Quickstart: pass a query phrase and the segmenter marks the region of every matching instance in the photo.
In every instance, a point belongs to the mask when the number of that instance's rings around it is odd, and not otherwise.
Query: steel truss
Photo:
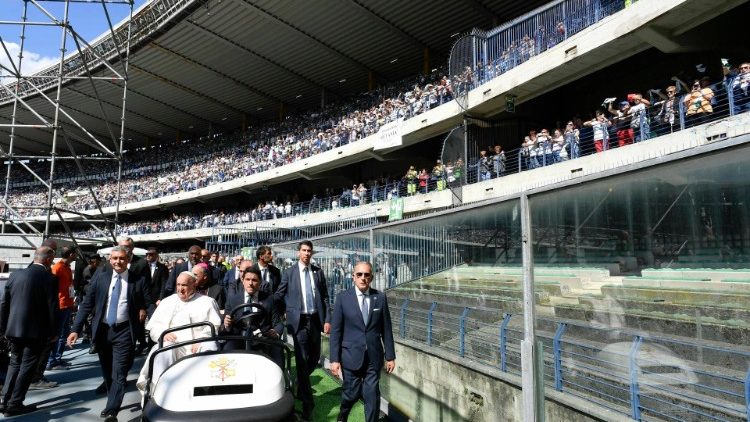
[[[85,223],[104,236],[116,241],[116,231],[119,214],[120,188],[127,99],[128,68],[134,23],[140,35],[153,29],[148,22],[133,23],[134,0],[17,0],[24,3],[21,21],[0,21],[0,25],[17,26],[20,31],[19,53],[16,61],[11,55],[6,41],[0,37],[0,55],[8,56],[9,66],[0,63],[0,104],[12,102],[12,115],[9,124],[0,125],[9,132],[8,150],[0,146],[0,157],[8,163],[4,189],[0,204],[4,209],[0,230],[5,234],[7,226],[15,228],[23,239],[28,235],[51,237],[51,223],[53,215],[61,224],[67,238],[76,246],[85,239],[76,237],[67,220]],[[110,122],[96,84],[114,84],[122,88],[120,126],[118,131],[107,123],[108,142],[101,140],[75,119],[61,99],[63,86],[75,80],[87,80],[98,104],[99,118],[106,122]],[[83,157],[77,154],[74,141],[94,148],[105,159],[117,164],[117,192],[114,218],[106,216],[82,164]],[[24,50],[31,26],[46,26],[59,28],[60,48],[59,63],[32,75],[23,74]],[[96,206],[96,213],[88,213],[67,209],[56,201],[61,195],[54,190],[56,179],[56,163],[62,159],[72,159]],[[45,211],[44,229],[37,227],[42,221],[25,217],[8,202],[13,171],[26,171],[47,189],[46,205],[34,207]],[[102,37],[93,45],[84,40],[70,22],[72,3],[85,3],[103,8],[110,36]],[[20,128],[36,128],[49,134],[49,156],[34,156],[17,154],[14,150]],[[129,18],[126,24],[114,28],[110,18],[109,7],[129,6]],[[48,179],[43,177],[26,164],[25,159],[48,159],[50,164]],[[30,95],[53,107],[53,118],[46,117],[26,100]],[[36,118],[32,124],[18,122],[18,113],[21,109],[29,112]],[[59,3],[63,6],[62,18],[49,10],[49,3]],[[35,23],[28,20],[30,9],[40,13],[45,18]],[[68,148],[69,156],[60,156],[61,144]],[[65,58],[68,49],[77,53]],[[68,43],[70,38],[74,46],[74,51]],[[157,23],[160,19],[154,19],[151,24]]]

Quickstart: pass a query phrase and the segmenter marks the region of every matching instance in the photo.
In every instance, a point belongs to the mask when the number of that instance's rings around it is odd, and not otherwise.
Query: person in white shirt
[[[158,344],[151,349],[147,363],[151,355],[159,348],[158,341],[163,332],[171,328],[196,322],[207,321],[211,323],[217,333],[221,324],[221,318],[218,305],[214,299],[196,292],[196,279],[192,272],[184,271],[178,275],[176,283],[175,294],[164,298],[154,312],[147,325],[151,339]],[[160,353],[155,359],[151,385],[155,385],[162,373],[177,360],[187,355],[204,351],[217,350],[217,343],[212,341],[184,346],[165,353]],[[183,341],[202,338],[209,338],[211,334],[209,327],[205,326],[200,326],[168,333],[164,337],[163,346],[168,346]],[[136,386],[143,392],[145,388],[148,369],[148,363],[142,369]]]

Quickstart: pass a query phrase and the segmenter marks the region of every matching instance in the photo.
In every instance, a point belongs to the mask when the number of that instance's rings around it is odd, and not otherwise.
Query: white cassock
[[[136,385],[143,394],[145,389],[148,370],[148,363],[152,354],[158,349],[158,339],[164,331],[170,328],[197,322],[208,321],[213,325],[217,333],[221,324],[221,318],[217,302],[213,298],[196,293],[187,301],[182,301],[177,294],[173,294],[161,301],[149,321],[146,327],[152,340],[157,343],[151,350],[141,371]],[[176,360],[191,353],[192,345],[187,345],[168,352],[161,353],[155,358],[152,379],[152,387],[156,384],[162,373]],[[211,332],[208,326],[200,326],[173,332],[177,337],[176,342],[184,341],[201,338],[210,338]],[[218,350],[216,342],[199,343],[200,351]],[[164,347],[173,344],[172,342],[164,341]]]

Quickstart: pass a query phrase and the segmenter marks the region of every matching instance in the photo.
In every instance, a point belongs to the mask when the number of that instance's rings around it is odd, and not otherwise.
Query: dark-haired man
[[[314,404],[310,376],[317,365],[320,358],[321,344],[321,332],[328,334],[330,330],[330,308],[327,285],[324,273],[318,266],[311,264],[313,245],[308,239],[298,244],[298,263],[283,271],[280,285],[274,296],[275,300],[284,300],[285,304],[288,332],[293,337],[297,374],[298,396],[302,402],[302,420],[311,420]]]
[[[73,284],[73,276],[70,265],[76,258],[77,252],[75,248],[65,246],[61,253],[62,259],[53,265],[51,269],[52,274],[57,277],[58,284],[57,295],[58,307],[56,311],[56,332],[59,339],[52,347],[47,360],[47,370],[52,370],[67,369],[68,365],[62,361],[62,357],[65,347],[65,340],[69,332],[70,320],[74,306],[75,290]]]

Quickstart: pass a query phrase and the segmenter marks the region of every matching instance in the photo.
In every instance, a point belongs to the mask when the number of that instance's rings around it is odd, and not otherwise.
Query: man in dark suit
[[[116,246],[111,251],[109,260],[112,270],[99,271],[91,281],[87,295],[77,314],[72,331],[68,338],[68,345],[72,346],[76,341],[86,318],[93,312],[92,329],[92,336],[96,345],[108,396],[107,403],[101,415],[108,422],[115,421],[124,397],[127,373],[133,362],[135,342],[140,334],[139,330],[145,320],[148,306],[151,302],[145,280],[127,268],[129,252],[126,246]]]
[[[151,286],[151,273],[148,262],[144,259],[134,254],[134,249],[135,247],[133,239],[129,237],[123,237],[118,241],[118,245],[127,248],[129,251],[129,260],[128,269],[139,277],[143,277],[145,281],[145,286]],[[145,333],[145,323],[141,321],[138,331],[138,335],[137,339],[138,343],[135,353],[139,355],[148,349],[148,342]],[[149,308],[152,304],[148,304]]]
[[[314,405],[310,377],[320,358],[321,332],[330,333],[330,308],[325,276],[320,268],[310,263],[313,251],[312,241],[306,240],[298,243],[298,263],[285,270],[282,274],[281,282],[274,296],[276,300],[284,300],[285,304],[288,333],[292,335],[294,342],[295,358],[297,373],[298,397],[302,400],[302,420],[312,420],[312,413]]]
[[[252,260],[243,260],[241,259],[238,265],[235,269],[228,271],[225,277],[225,284],[226,296],[227,298],[235,295],[239,293],[243,290],[242,285],[241,277],[244,272],[248,269],[253,266]]]
[[[46,345],[55,339],[55,312],[57,308],[57,292],[55,288],[56,282],[49,270],[54,258],[54,251],[50,247],[42,246],[36,250],[33,264],[25,269],[16,271],[11,274],[0,303],[0,335],[7,337],[10,341],[11,357],[2,392],[0,407],[6,417],[34,411],[36,406],[22,405],[41,355]]]
[[[256,263],[251,267],[258,269],[261,275],[261,288],[273,294],[277,291],[281,280],[281,271],[273,265],[273,254],[272,249],[268,246],[260,246],[256,251]]]
[[[278,339],[283,330],[283,322],[275,304],[274,296],[261,288],[261,274],[257,269],[251,267],[244,272],[242,279],[243,290],[227,299],[224,321],[225,330],[233,335],[251,335],[252,333],[243,332],[242,327],[232,326],[232,317],[229,313],[237,306],[247,303],[257,303],[264,307],[263,314],[253,318],[251,330],[257,329],[263,337]],[[267,348],[263,347],[260,349],[268,354],[271,359],[283,368],[283,354],[279,347]],[[238,311],[234,317],[238,318],[252,309],[247,307],[242,313]],[[228,344],[229,349],[238,348],[238,344]]]
[[[151,299],[155,301],[158,300],[166,282],[169,277],[169,271],[166,265],[160,262],[159,259],[158,250],[154,247],[152,247],[147,250],[146,257],[146,261],[149,267],[149,272],[151,276],[151,282],[148,289],[150,294]],[[153,307],[149,309],[149,313],[153,314]]]
[[[223,275],[221,274],[221,270],[216,264],[214,257],[218,257],[218,255],[209,251],[208,249],[202,249],[200,253],[201,255],[201,262],[206,264],[209,270],[208,275],[212,281],[220,282],[223,281]]]
[[[202,262],[192,267],[192,274],[196,277],[195,287],[196,291],[215,300],[220,310],[224,310],[226,299],[224,288],[211,278],[209,274],[210,269],[206,263]]]
[[[231,266],[225,273],[222,282],[223,287],[227,290],[229,284],[239,279],[240,275],[239,266],[243,259],[242,255],[238,255],[233,257],[231,261]]]
[[[380,402],[379,377],[385,360],[386,371],[389,375],[395,368],[395,353],[390,316],[385,294],[369,287],[373,278],[372,265],[366,262],[358,262],[354,269],[354,280],[355,286],[339,293],[335,302],[331,326],[330,347],[331,372],[336,376],[342,371],[343,379],[341,404],[338,421],[346,421],[353,405],[361,398],[364,402],[365,420],[369,422],[378,421]]]
[[[169,277],[159,297],[160,300],[174,293],[175,289],[176,276],[185,271],[191,271],[193,266],[200,262],[201,258],[201,247],[197,245],[192,245],[188,251],[188,260],[184,262],[175,265],[175,266],[170,273]]]

